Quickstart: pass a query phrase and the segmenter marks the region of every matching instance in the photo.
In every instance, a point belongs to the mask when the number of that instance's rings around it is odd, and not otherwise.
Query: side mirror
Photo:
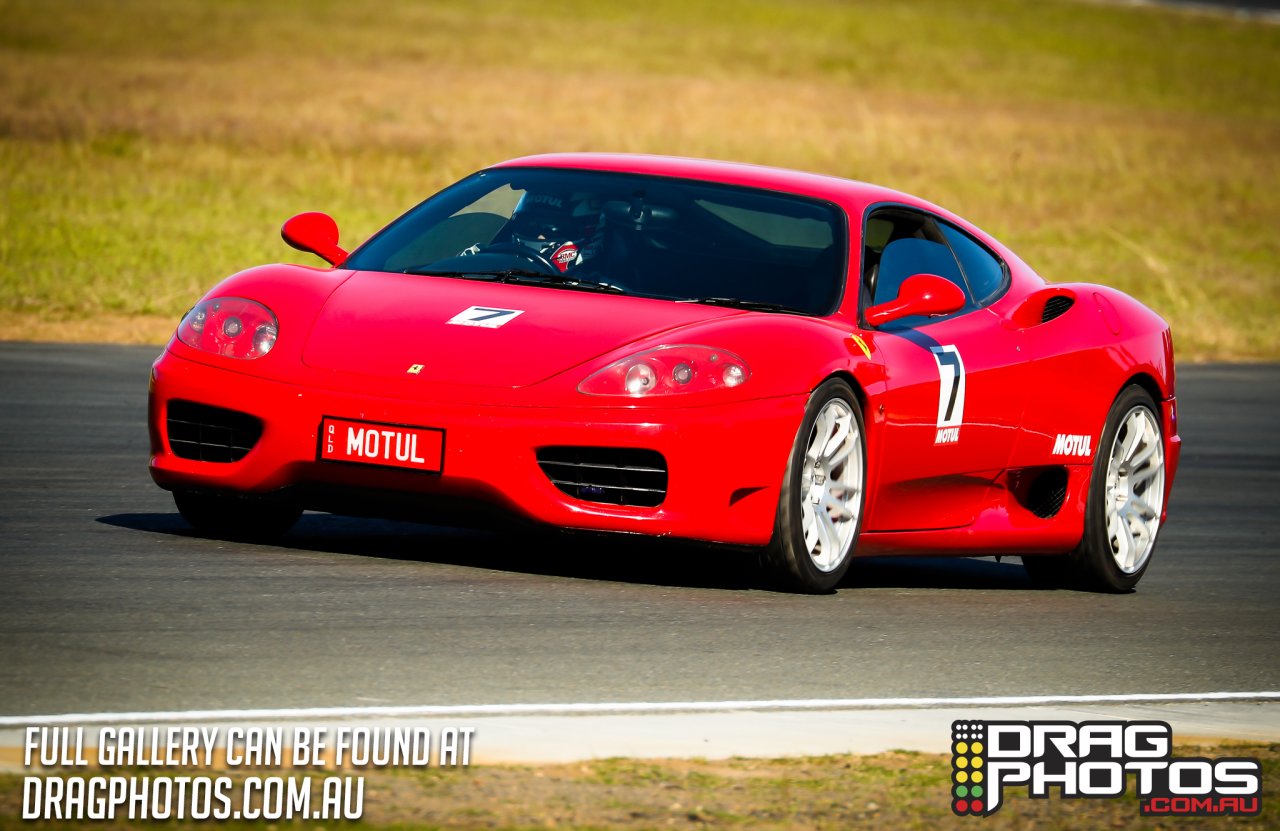
[[[295,249],[315,254],[336,267],[348,257],[348,252],[338,245],[339,233],[338,227],[332,216],[319,212],[307,212],[294,216],[285,222],[281,230],[281,236],[287,244]]]
[[[895,299],[870,308],[864,313],[868,324],[877,326],[908,316],[922,315],[931,317],[949,314],[959,310],[965,305],[966,299],[962,290],[952,282],[935,274],[921,273],[910,276],[903,281]]]

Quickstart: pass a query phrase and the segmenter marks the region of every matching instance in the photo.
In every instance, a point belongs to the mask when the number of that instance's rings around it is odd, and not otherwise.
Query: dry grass
[[[985,2],[644,4],[549,3],[536,14],[517,3],[392,2],[373,9],[338,3],[0,1],[0,311],[0,337],[64,337],[83,319],[86,338],[112,332],[100,315],[176,317],[218,278],[251,264],[298,257],[278,240],[279,222],[302,209],[327,209],[354,243],[435,189],[478,167],[511,156],[554,150],[618,150],[724,158],[808,169],[888,184],[944,204],[999,236],[1049,279],[1113,283],[1144,300],[1171,320],[1183,358],[1280,358],[1280,152],[1280,26],[1072,3]],[[152,337],[141,323],[114,340]]]

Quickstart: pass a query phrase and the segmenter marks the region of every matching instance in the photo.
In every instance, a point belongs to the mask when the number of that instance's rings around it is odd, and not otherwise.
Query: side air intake
[[[1010,322],[1018,329],[1028,329],[1042,325],[1059,317],[1072,308],[1076,301],[1075,291],[1070,286],[1059,286],[1051,285],[1034,292],[1022,300],[1010,316]]]
[[[1066,495],[1068,476],[1065,468],[1056,466],[1026,471],[1016,494],[1018,499],[1026,509],[1041,519],[1049,519],[1057,515],[1064,503]]]
[[[1046,323],[1062,315],[1074,305],[1074,298],[1068,295],[1056,295],[1048,298],[1044,306],[1041,317],[1041,323]]]

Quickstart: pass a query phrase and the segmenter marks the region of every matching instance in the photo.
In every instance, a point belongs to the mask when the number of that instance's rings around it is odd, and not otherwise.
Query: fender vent
[[[1056,467],[1047,469],[1032,480],[1026,494],[1026,507],[1039,518],[1048,519],[1056,515],[1064,503],[1067,483],[1067,474],[1064,468]]]
[[[657,451],[627,448],[565,447],[542,447],[536,451],[537,462],[544,473],[559,490],[583,501],[626,506],[655,507],[663,502],[667,490],[668,474],[665,458]]]
[[[229,463],[241,460],[254,446],[261,437],[263,430],[262,421],[250,415],[227,409],[180,400],[171,400],[167,406],[167,426],[169,445],[172,452],[180,458],[209,462]]]
[[[1060,316],[1072,307],[1075,301],[1073,297],[1065,295],[1056,295],[1051,297],[1047,300],[1043,309],[1041,323],[1046,323]]]

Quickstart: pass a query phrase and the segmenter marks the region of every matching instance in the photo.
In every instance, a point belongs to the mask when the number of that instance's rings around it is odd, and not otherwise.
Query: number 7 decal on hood
[[[958,442],[960,427],[963,421],[963,416],[965,397],[965,374],[963,362],[957,348],[953,345],[930,347],[937,364],[940,378],[939,399],[935,444],[945,444]]]
[[[524,310],[514,310],[475,306],[471,306],[457,314],[445,323],[451,324],[487,328],[498,328],[514,319],[518,315],[522,314]]]

